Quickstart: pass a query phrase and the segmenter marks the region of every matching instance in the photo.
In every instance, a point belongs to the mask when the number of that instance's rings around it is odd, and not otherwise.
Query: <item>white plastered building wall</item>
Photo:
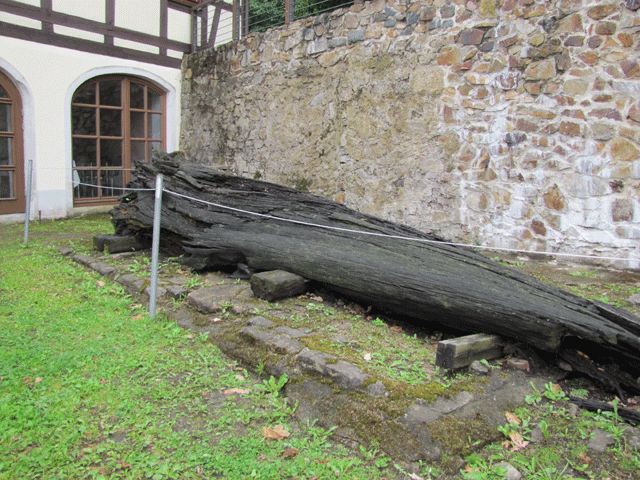
[[[73,94],[80,85],[94,77],[110,74],[124,75],[142,78],[154,83],[166,91],[166,150],[171,151],[178,149],[180,121],[180,69],[150,63],[79,51],[0,35],[0,70],[8,76],[18,88],[22,99],[25,173],[28,160],[33,160],[33,174],[31,204],[31,218],[59,218],[95,207],[73,208],[71,141],[71,102]],[[116,0],[115,26],[153,35],[159,34],[159,0]],[[104,0],[52,0],[52,6],[55,11],[95,21],[105,21]],[[169,9],[168,27],[169,39],[190,43],[190,13]],[[54,32],[77,38],[101,42],[105,37],[94,33],[53,25]],[[0,12],[0,21],[39,29],[40,22]],[[120,39],[115,39],[113,44],[139,51],[149,51],[157,54],[159,49],[135,42],[119,45]],[[23,214],[0,215],[0,222],[22,221]],[[40,0],[17,0],[27,5],[40,6]],[[168,50],[167,55],[176,58],[182,57],[181,52]]]
[[[140,77],[155,83],[166,91],[166,149],[170,151],[178,149],[180,100],[180,73],[178,69],[93,54],[0,36],[0,67],[16,84],[22,96],[25,162],[31,159],[33,163],[32,217],[55,218],[73,214],[71,140],[71,98],[76,89],[87,80],[104,74],[119,74]],[[19,221],[23,216],[19,214],[0,216],[0,221]]]

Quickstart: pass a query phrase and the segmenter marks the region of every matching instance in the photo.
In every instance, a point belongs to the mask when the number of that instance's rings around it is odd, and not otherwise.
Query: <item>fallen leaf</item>
[[[521,425],[521,421],[518,416],[512,413],[507,411],[504,415],[508,423],[517,425]]]
[[[276,425],[274,428],[266,427],[263,428],[263,435],[265,439],[274,440],[281,440],[289,437],[290,433],[281,425]]]
[[[363,358],[366,362],[370,362],[372,359],[372,354],[368,352],[366,352],[363,354]]]
[[[96,282],[96,284],[98,288],[102,288],[106,285],[104,281],[100,280]]]
[[[28,376],[27,376],[23,378],[23,384],[28,385],[32,382],[32,378]]]
[[[212,319],[213,324],[214,323],[217,323],[223,320],[220,319],[222,318],[216,317]]]
[[[34,383],[37,384],[41,383],[43,380],[43,378],[41,377],[37,377],[34,379]]]
[[[281,456],[286,459],[293,458],[298,455],[298,449],[290,447],[291,448],[286,448],[283,452]]]
[[[390,330],[397,333],[403,333],[403,328],[400,326],[395,325],[390,327]]]
[[[188,334],[187,336],[188,337],[186,338],[191,340],[195,338],[196,337],[192,334]]]
[[[507,441],[509,440],[504,440],[501,445],[504,449],[508,449],[511,445],[511,442]]]
[[[130,469],[132,465],[122,460],[119,460],[118,463],[120,468],[123,469]]]
[[[524,440],[521,434],[517,432],[511,432],[509,435],[512,445],[511,451],[515,452],[521,450],[525,448],[529,445],[529,442]]]
[[[0,383],[4,381],[5,377],[4,379],[4,376],[0,376]]]
[[[106,379],[105,378],[101,378],[99,381],[101,385],[102,384],[103,385],[107,383]]]
[[[137,320],[135,321],[142,319],[143,317],[143,315],[142,314],[138,314],[134,316],[133,315],[132,320]]]
[[[551,386],[551,390],[555,393],[559,393],[563,391],[561,386],[558,384],[552,384]]]
[[[250,390],[248,389],[235,388],[231,388],[223,391],[224,396],[225,395],[244,395],[250,393]]]
[[[235,376],[236,380],[240,381],[244,381],[245,379],[245,377],[244,376],[240,374],[236,374]]]
[[[578,456],[578,457],[580,460],[582,462],[589,465],[590,463],[591,465],[592,459],[585,453],[583,453]]]

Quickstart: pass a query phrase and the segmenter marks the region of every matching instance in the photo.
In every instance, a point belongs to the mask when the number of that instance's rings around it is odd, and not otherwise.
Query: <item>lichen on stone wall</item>
[[[495,246],[640,257],[640,13],[634,1],[542,0],[377,0],[301,20],[261,34],[251,34],[236,44],[187,56],[184,62],[182,149],[201,162],[212,163],[240,174],[294,186],[302,179],[309,190],[357,209],[453,239]],[[630,261],[619,266],[640,268],[640,261]]]

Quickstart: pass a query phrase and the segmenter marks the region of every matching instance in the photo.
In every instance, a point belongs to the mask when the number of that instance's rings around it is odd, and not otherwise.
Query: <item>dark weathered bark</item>
[[[556,351],[569,338],[574,345],[594,346],[630,369],[640,365],[640,320],[626,312],[598,303],[592,302],[543,284],[531,277],[505,267],[469,249],[443,245],[370,236],[282,222],[201,204],[165,193],[162,211],[163,245],[176,247],[188,256],[192,265],[198,268],[217,268],[242,262],[258,270],[283,269],[321,283],[365,305],[371,305],[390,313],[428,323],[436,322],[464,332],[494,333],[549,351]],[[348,229],[437,240],[434,236],[357,212],[322,198],[277,185],[223,174],[205,166],[177,162],[175,157],[168,156],[151,164],[138,166],[134,187],[153,187],[156,173],[164,173],[166,189],[208,201],[265,214]],[[118,234],[148,233],[152,224],[153,192],[135,192],[123,198],[112,214]]]

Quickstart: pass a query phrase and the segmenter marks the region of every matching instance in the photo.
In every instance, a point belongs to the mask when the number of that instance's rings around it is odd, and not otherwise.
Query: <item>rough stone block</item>
[[[355,389],[360,387],[369,377],[356,366],[342,360],[338,360],[334,356],[306,348],[300,352],[296,358],[299,364],[305,369],[333,379],[336,383],[344,388],[351,389]]]
[[[363,41],[365,39],[365,35],[364,30],[360,29],[352,31],[351,31],[347,33],[347,39],[349,44],[351,44]]]
[[[267,329],[272,327],[273,326],[273,322],[261,316],[257,316],[248,320],[247,324],[250,326],[253,326],[262,328]]]
[[[240,332],[241,335],[249,339],[281,354],[294,354],[299,352],[303,349],[303,345],[295,339],[283,334],[278,334],[272,331],[265,330],[256,326],[249,326],[244,328]]]
[[[250,282],[252,291],[256,297],[271,301],[298,295],[305,292],[307,288],[307,281],[302,277],[292,273],[280,270],[264,272],[252,275]]]
[[[94,262],[90,265],[93,270],[104,276],[110,276],[116,272],[116,269],[110,265],[107,264],[102,262]]]
[[[249,290],[246,285],[222,285],[220,286],[200,288],[190,293],[187,297],[187,302],[200,312],[205,314],[216,313],[224,310],[225,306],[233,303],[237,301],[247,299]]]
[[[166,287],[166,291],[168,295],[172,298],[176,299],[180,299],[184,297],[188,294],[188,289],[182,285],[170,285]]]
[[[132,294],[140,294],[148,282],[132,274],[126,274],[120,276],[116,278],[116,281],[122,285]]]

